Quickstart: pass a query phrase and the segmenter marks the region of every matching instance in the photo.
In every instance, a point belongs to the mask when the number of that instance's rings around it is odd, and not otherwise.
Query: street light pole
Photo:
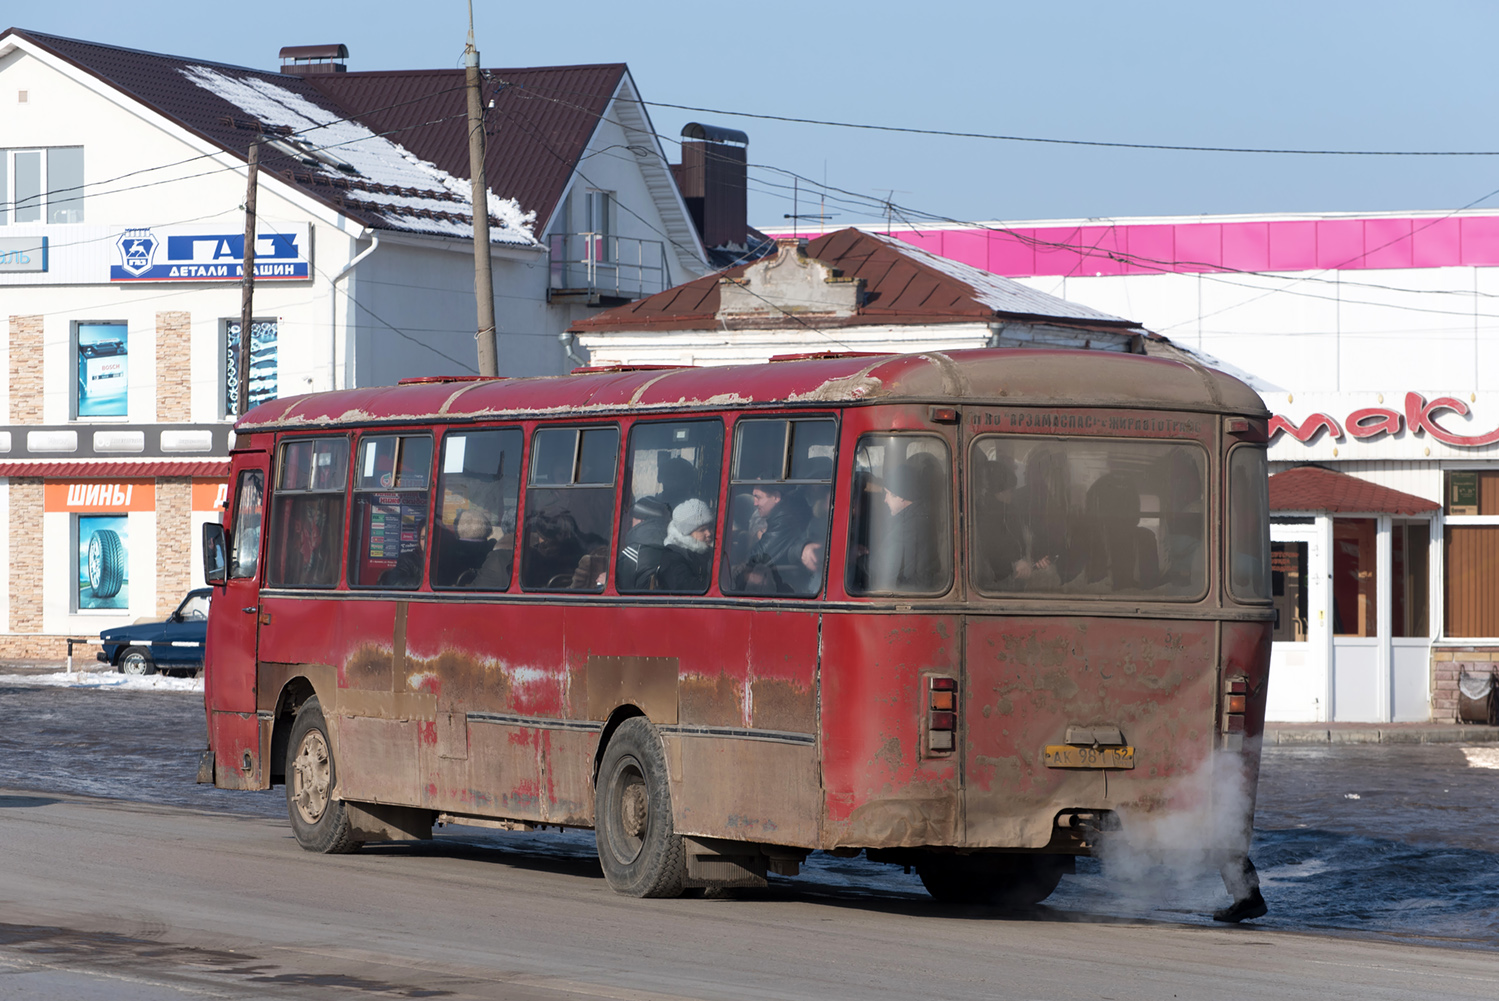
[[[475,272],[475,292],[477,308],[476,348],[479,374],[483,376],[498,376],[493,287],[490,248],[486,174],[485,169],[485,135],[478,50],[475,45],[473,30],[472,5],[469,1],[469,32],[464,54],[467,91],[467,111],[471,180],[472,220]]]

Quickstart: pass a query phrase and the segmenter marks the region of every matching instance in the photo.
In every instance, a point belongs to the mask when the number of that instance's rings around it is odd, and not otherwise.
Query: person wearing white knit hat
[[[665,548],[660,558],[656,579],[658,589],[665,591],[690,592],[699,593],[706,589],[712,563],[715,514],[707,504],[695,497],[682,502],[675,507],[665,538]]]

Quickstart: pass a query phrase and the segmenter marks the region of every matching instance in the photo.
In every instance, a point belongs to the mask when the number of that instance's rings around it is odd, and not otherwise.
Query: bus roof
[[[1225,413],[1269,417],[1260,396],[1242,382],[1220,372],[1178,360],[1098,351],[978,349],[898,355],[841,355],[791,359],[758,365],[582,371],[568,376],[507,379],[453,379],[280,398],[255,407],[235,425],[239,433],[386,422],[436,422],[547,416],[600,415],[628,410],[741,409],[771,406],[812,406],[919,402],[1013,406],[1119,407]]]

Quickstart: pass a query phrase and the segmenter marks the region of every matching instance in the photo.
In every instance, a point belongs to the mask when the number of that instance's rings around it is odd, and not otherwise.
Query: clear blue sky
[[[1341,0],[1260,0],[1252,5],[1197,2],[863,2],[858,4],[597,2],[527,3],[478,0],[475,11],[477,41],[487,67],[626,61],[646,101],[804,118],[1050,138],[1186,145],[1356,149],[1499,150],[1494,124],[1499,86],[1491,47],[1499,33],[1499,4],[1482,0],[1430,0],[1422,4]],[[1312,157],[1124,150],[892,134],[651,108],[657,132],[675,138],[686,121],[709,121],[748,131],[750,162],[780,168],[835,186],[931,213],[969,221],[1213,213],[1458,208],[1499,188],[1499,157]],[[351,49],[351,70],[460,66],[467,16],[463,1],[328,0],[319,4],[146,6],[99,0],[62,0],[4,14],[13,25],[130,47],[273,69],[282,45],[343,42]],[[792,208],[785,175],[752,168],[750,223],[777,225]],[[833,227],[880,216],[876,209],[829,204]],[[801,212],[816,211],[815,194],[803,197]]]

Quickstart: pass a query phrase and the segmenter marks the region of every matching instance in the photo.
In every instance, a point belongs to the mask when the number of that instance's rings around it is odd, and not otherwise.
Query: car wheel
[[[120,657],[118,663],[119,672],[127,675],[142,676],[150,675],[156,673],[156,667],[148,652],[143,647],[131,646]]]
[[[126,560],[124,546],[117,532],[107,529],[98,529],[89,539],[87,557],[87,569],[90,586],[95,597],[110,598],[118,595],[123,583]]]
[[[330,854],[350,853],[358,849],[361,842],[355,838],[343,802],[333,797],[338,774],[318,697],[312,696],[298,709],[289,739],[284,774],[289,817],[295,835],[301,847],[308,851]]]
[[[620,894],[637,897],[680,897],[687,877],[684,839],[675,832],[663,745],[657,730],[644,717],[634,717],[621,724],[612,736],[602,760],[596,792],[596,841],[601,867],[609,885]]]

